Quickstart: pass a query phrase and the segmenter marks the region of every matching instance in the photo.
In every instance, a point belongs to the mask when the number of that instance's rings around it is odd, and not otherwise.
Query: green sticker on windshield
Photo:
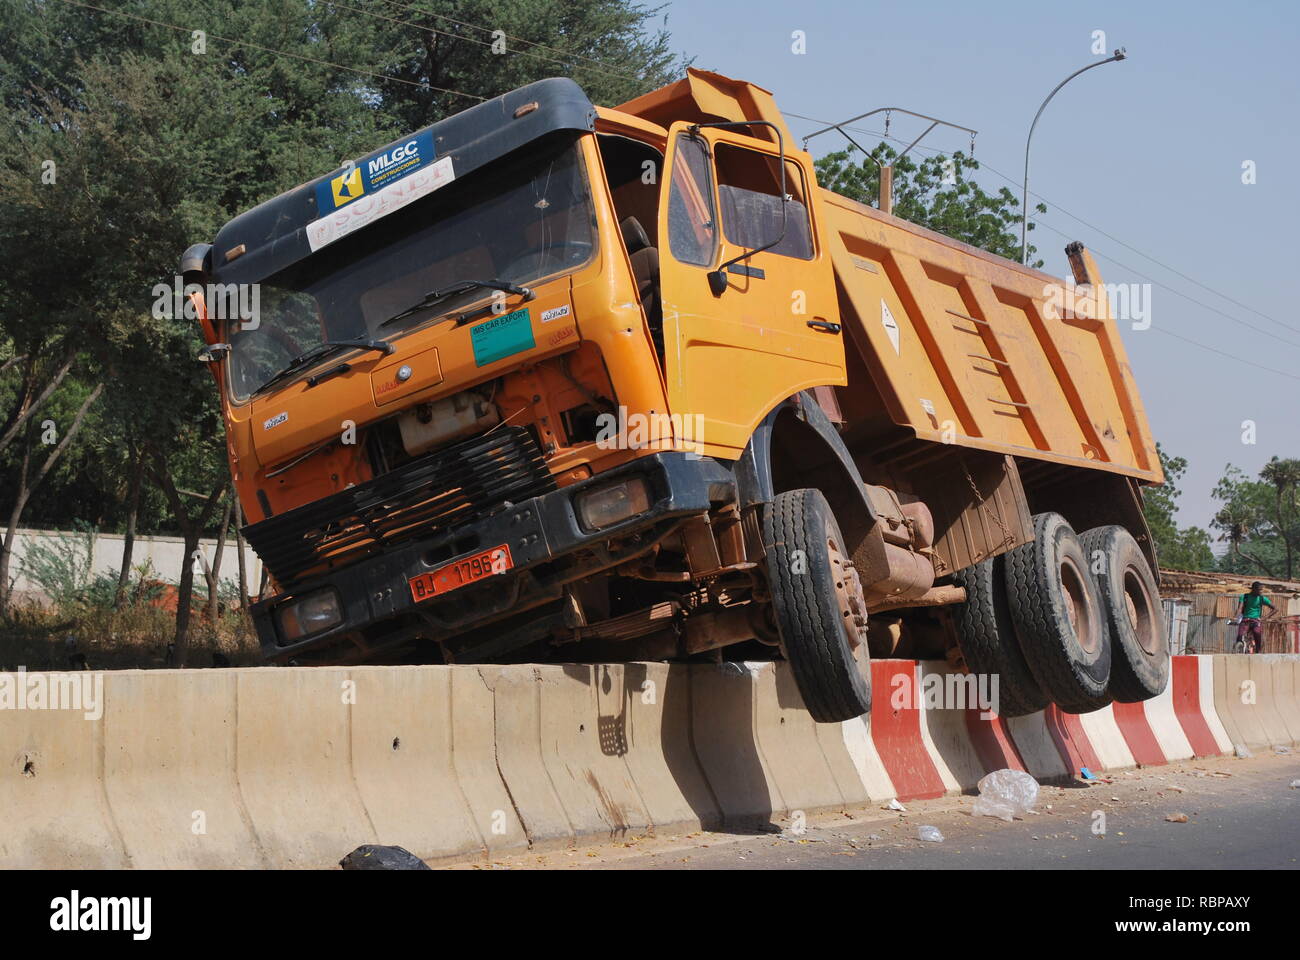
[[[536,346],[528,308],[523,308],[507,314],[487,320],[472,328],[471,336],[476,366],[485,366],[517,353],[531,349]]]

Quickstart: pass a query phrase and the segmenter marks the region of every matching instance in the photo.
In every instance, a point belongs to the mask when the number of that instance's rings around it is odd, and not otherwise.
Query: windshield
[[[384,322],[420,302],[428,294],[468,280],[498,280],[523,285],[576,268],[589,260],[593,249],[594,217],[576,143],[568,136],[561,142],[537,143],[451,183],[427,197],[318,252],[260,284],[257,326],[230,333],[230,392],[240,403],[294,360],[325,341],[387,338],[432,318],[493,297],[493,289],[473,285],[390,324]]]

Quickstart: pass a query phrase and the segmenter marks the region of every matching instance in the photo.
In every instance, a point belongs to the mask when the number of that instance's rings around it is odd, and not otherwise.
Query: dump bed
[[[917,438],[1118,473],[1157,483],[1163,479],[1155,446],[1120,337],[1105,297],[1033,270],[823,190],[823,207],[852,370],[855,350],[866,372],[840,404],[851,428],[855,411],[913,432]],[[1100,284],[1094,261],[1080,244],[1068,249],[1077,284]],[[852,396],[854,390],[873,393],[870,398]]]

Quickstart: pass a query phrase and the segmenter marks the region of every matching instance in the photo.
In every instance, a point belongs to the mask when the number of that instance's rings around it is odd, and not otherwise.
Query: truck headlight
[[[649,491],[644,478],[634,477],[580,493],[575,500],[580,521],[588,529],[599,530],[647,511],[650,505]]]
[[[343,618],[339,596],[333,588],[327,588],[292,601],[280,607],[278,613],[281,636],[287,641],[293,641],[321,632],[342,622]]]

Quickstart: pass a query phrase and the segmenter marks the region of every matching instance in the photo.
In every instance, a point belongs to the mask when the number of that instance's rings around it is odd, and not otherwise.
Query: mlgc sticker
[[[287,421],[287,411],[278,414],[266,420],[263,425],[264,430],[268,430]]]

